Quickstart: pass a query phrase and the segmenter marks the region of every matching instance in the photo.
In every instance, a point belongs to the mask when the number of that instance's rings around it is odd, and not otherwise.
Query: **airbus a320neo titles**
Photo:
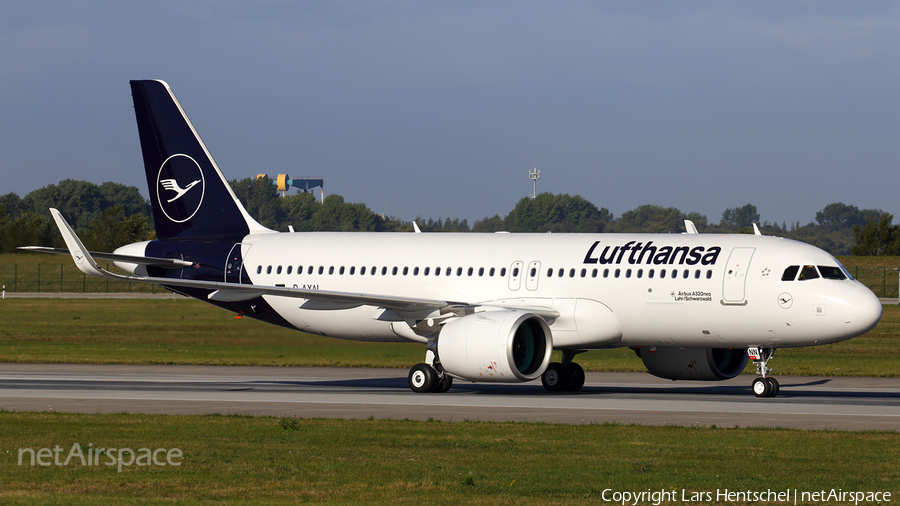
[[[721,380],[736,377],[752,359],[758,372],[751,389],[757,397],[774,397],[780,388],[767,365],[776,349],[822,345],[852,338],[873,329],[882,316],[882,305],[872,292],[852,277],[833,256],[811,245],[770,236],[701,234],[687,221],[687,234],[604,234],[280,233],[261,226],[242,206],[171,91],[164,81],[144,80],[130,82],[158,239],[123,246],[111,254],[89,252],[57,210],[50,209],[68,249],[34,248],[43,251],[70,254],[79,268],[88,275],[154,284],[266,322],[315,334],[349,340],[415,342],[424,344],[424,361],[409,370],[409,387],[416,392],[447,392],[454,379],[476,382],[525,382],[540,379],[549,391],[578,391],[586,381],[583,369],[573,359],[583,351],[627,347],[633,349],[652,375],[675,380]],[[119,275],[101,268],[96,259],[109,260],[132,275]],[[561,349],[561,362],[551,362],[551,351]]]

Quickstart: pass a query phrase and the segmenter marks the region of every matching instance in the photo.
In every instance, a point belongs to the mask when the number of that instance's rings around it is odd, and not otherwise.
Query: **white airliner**
[[[446,392],[455,379],[477,382],[525,382],[540,378],[547,390],[579,391],[586,378],[574,357],[583,351],[627,347],[635,351],[651,374],[675,380],[720,380],[736,377],[752,359],[758,371],[751,390],[760,398],[778,394],[778,384],[766,366],[775,349],[821,345],[853,338],[875,327],[883,312],[879,300],[828,253],[804,243],[763,235],[700,235],[689,221],[687,234],[581,234],[277,233],[258,224],[242,207],[166,83],[152,80],[130,82],[158,239],[124,246],[112,254],[88,252],[58,211],[51,210],[69,249],[31,248],[71,255],[81,271],[93,276],[151,283],[277,325],[321,335],[349,340],[415,342],[425,345],[425,361],[411,368],[408,385],[416,392]],[[112,274],[98,266],[96,259],[112,260],[132,276]],[[550,363],[552,350],[562,350],[561,363]]]

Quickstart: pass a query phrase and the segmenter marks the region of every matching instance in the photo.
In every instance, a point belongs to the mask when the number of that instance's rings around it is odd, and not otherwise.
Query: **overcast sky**
[[[134,185],[147,194],[128,80],[152,78],[167,81],[229,180],[262,173],[325,177],[325,191],[401,219],[451,217],[473,220],[509,212],[520,198],[531,193],[528,170],[541,169],[538,192],[578,194],[617,215],[646,203],[700,212],[717,224],[724,209],[753,203],[765,221],[809,223],[829,203],[838,202],[900,214],[900,4],[893,2],[482,2],[92,1],[49,1],[3,2],[0,10],[0,194],[27,192],[67,178]]]

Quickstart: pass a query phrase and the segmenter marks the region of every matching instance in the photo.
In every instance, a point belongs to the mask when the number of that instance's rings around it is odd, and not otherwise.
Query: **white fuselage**
[[[840,266],[835,258],[814,246],[775,237],[743,235],[673,234],[626,234],[284,233],[249,235],[242,241],[243,267],[253,284],[355,293],[421,297],[488,307],[551,307],[560,315],[550,321],[554,348],[585,349],[644,346],[720,348],[758,346],[775,348],[809,346],[849,339],[867,331],[881,319],[881,303],[863,284],[851,279],[781,280],[788,266]],[[352,306],[267,295],[264,299],[296,328],[307,332],[345,339],[387,341],[427,341],[409,328],[414,321],[435,317],[439,314],[400,315],[372,306]]]

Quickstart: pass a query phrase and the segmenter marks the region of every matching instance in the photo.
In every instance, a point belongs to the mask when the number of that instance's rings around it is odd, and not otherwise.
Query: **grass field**
[[[896,433],[848,433],[824,431],[588,425],[574,426],[522,423],[429,422],[374,420],[355,421],[225,416],[100,415],[2,412],[0,416],[0,447],[7,451],[0,469],[0,501],[4,504],[143,504],[165,502],[248,504],[274,503],[409,504],[599,504],[614,491],[667,491],[678,495],[668,503],[681,503],[683,493],[730,491],[891,491],[894,499],[900,491],[900,439]],[[108,458],[88,467],[76,459],[63,466],[18,465],[18,449],[62,448],[61,463],[75,443],[87,448],[177,448],[184,454],[179,466],[137,466],[124,454],[121,474]],[[753,501],[710,500],[719,504],[745,504]],[[649,497],[640,504],[655,504]]]
[[[410,367],[424,359],[424,347],[418,344],[353,342],[315,336],[270,325],[247,318],[235,319],[231,313],[194,300],[58,299],[7,299],[0,302],[0,361],[7,362],[262,365]],[[896,344],[900,329],[900,306],[885,304],[882,322],[866,335],[841,343],[809,348],[779,350],[771,364],[777,374],[851,376],[900,376],[900,353]],[[588,352],[577,357],[586,370],[621,371],[645,371],[642,362],[628,349]]]

